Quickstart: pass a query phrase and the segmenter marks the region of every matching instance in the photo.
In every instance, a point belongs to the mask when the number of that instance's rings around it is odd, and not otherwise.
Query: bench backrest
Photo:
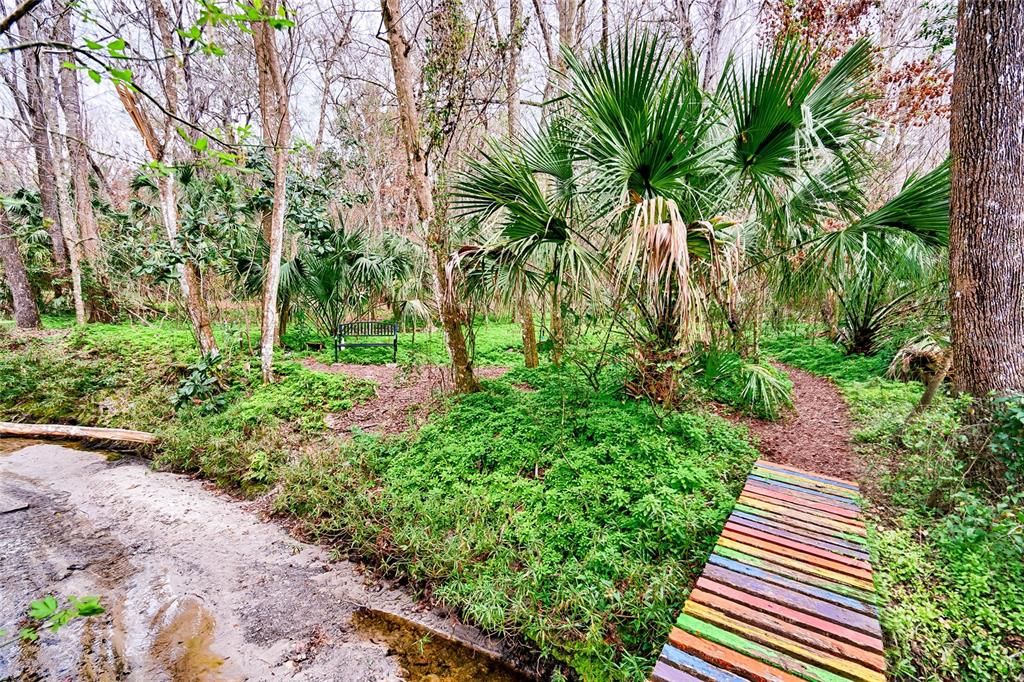
[[[338,325],[337,333],[339,336],[370,337],[391,337],[397,335],[397,324],[374,321],[362,321],[358,322],[343,323]]]

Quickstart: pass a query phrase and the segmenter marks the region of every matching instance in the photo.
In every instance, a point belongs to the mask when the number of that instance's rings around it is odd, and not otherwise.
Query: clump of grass
[[[525,639],[545,653],[571,665],[585,679],[643,679],[688,588],[702,566],[755,454],[742,431],[711,415],[674,413],[661,420],[648,403],[625,399],[613,391],[594,391],[573,374],[522,370],[457,401],[413,436],[388,440],[364,438],[334,454],[311,456],[287,471],[276,509],[304,519],[309,532],[379,562],[386,570],[428,585],[433,596],[489,630]],[[521,391],[524,382],[536,390]]]

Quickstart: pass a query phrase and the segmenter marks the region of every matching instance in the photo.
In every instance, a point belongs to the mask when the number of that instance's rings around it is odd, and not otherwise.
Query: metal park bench
[[[339,358],[339,351],[345,348],[366,347],[392,347],[393,351],[392,363],[397,362],[398,324],[373,321],[363,321],[339,324],[336,331],[334,349],[334,361],[337,362]],[[369,342],[351,343],[347,341],[347,337],[364,338],[388,338],[392,340],[385,342]]]

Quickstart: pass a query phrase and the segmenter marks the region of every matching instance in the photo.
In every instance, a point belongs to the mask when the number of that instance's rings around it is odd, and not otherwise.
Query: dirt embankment
[[[230,680],[340,680],[344,682],[384,682],[390,680],[487,680],[507,682],[520,679],[463,647],[436,648],[437,634],[457,637],[484,650],[501,652],[501,645],[437,612],[423,610],[405,590],[368,582],[349,562],[331,562],[323,549],[296,541],[276,524],[262,522],[242,505],[183,476],[153,472],[137,460],[109,461],[100,455],[47,444],[5,449],[11,442],[0,440],[0,532],[0,627],[17,626],[29,601],[44,595],[98,595],[108,613],[70,626],[56,635],[45,634],[38,644],[0,647],[0,680],[144,680],[148,682]],[[430,627],[435,636],[392,637],[381,629],[367,628],[364,606],[393,613]],[[411,651],[401,649],[407,639],[418,645]]]

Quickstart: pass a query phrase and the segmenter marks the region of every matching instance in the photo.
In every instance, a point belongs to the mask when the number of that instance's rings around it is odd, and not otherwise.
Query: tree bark
[[[69,279],[69,258],[61,227],[55,185],[55,168],[50,145],[49,132],[44,112],[40,66],[42,50],[35,48],[23,50],[21,54],[26,84],[26,103],[31,125],[31,142],[36,163],[38,187],[43,221],[50,236],[54,263],[54,276],[60,282]],[[22,39],[33,39],[37,33],[33,30],[21,30]],[[54,288],[59,295],[63,284],[57,284]],[[29,17],[22,20],[23,24],[34,21]]]
[[[269,253],[262,297],[261,342],[261,371],[264,382],[271,382],[274,347],[278,332],[277,316],[278,292],[280,281],[287,199],[287,176],[288,148],[290,133],[288,88],[282,73],[281,63],[274,30],[267,21],[252,25],[253,43],[257,65],[259,96],[264,141],[271,141],[274,173],[273,202],[269,223]],[[276,1],[272,0],[263,6],[262,11],[269,16],[276,14]]]
[[[80,88],[77,70],[60,67],[60,102],[67,128],[67,146],[70,158],[71,176],[75,199],[75,209],[83,256],[95,273],[98,273],[101,248],[98,225],[92,205],[92,190],[89,179],[89,163],[85,127],[83,121]],[[71,5],[66,5],[57,24],[58,38],[72,45],[74,36],[71,24]],[[73,61],[72,53],[64,53],[61,58],[66,61]]]
[[[955,388],[979,398],[980,414],[984,414],[988,394],[1007,394],[1024,392],[1024,193],[1019,185],[1024,174],[1024,143],[1020,137],[1024,126],[1024,13],[1017,4],[1000,0],[960,0],[958,20],[957,55],[952,93],[951,134],[952,175],[950,241],[950,304]]]
[[[450,358],[452,362],[456,392],[467,393],[479,390],[479,385],[475,377],[462,328],[462,313],[454,297],[448,294],[449,285],[446,268],[448,259],[448,227],[446,210],[437,211],[435,207],[431,175],[421,142],[417,110],[413,92],[411,68],[408,59],[409,45],[405,38],[400,0],[381,0],[383,20],[388,36],[389,49],[396,90],[401,130],[409,161],[409,169],[419,220],[428,226],[427,243],[432,255],[434,292]]]
[[[40,327],[40,318],[37,305],[29,283],[27,271],[14,233],[6,218],[6,213],[0,208],[0,261],[3,265],[5,282],[12,295],[15,325],[20,329],[36,329]]]
[[[718,68],[721,36],[723,27],[725,0],[712,0],[711,10],[708,19],[708,38],[706,47],[705,64],[702,81],[702,85],[705,90],[710,91],[718,74]]]

